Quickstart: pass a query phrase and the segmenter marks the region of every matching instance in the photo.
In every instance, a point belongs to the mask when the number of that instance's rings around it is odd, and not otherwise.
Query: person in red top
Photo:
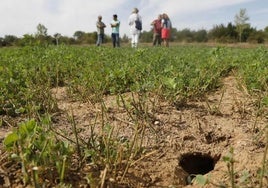
[[[158,15],[158,18],[154,20],[151,24],[153,27],[153,46],[159,45],[160,46],[162,41],[161,36],[161,32],[162,28],[161,25],[162,15],[160,15],[162,14]]]
[[[164,46],[169,47],[169,42],[171,34],[172,25],[170,19],[166,13],[165,12],[162,16],[162,28],[161,35],[163,40]]]

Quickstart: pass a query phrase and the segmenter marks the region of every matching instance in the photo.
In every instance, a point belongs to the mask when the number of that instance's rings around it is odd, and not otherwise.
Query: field
[[[268,187],[268,166],[267,162],[268,140],[268,49],[264,46],[245,48],[230,46],[179,45],[168,48],[141,47],[137,49],[84,46],[30,47],[18,48],[0,48],[0,187],[190,187]]]

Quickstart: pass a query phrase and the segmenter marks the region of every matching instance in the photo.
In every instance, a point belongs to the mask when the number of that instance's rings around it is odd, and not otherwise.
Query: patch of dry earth
[[[179,165],[179,161],[183,154],[197,152],[208,154],[213,157],[221,156],[220,159],[215,161],[215,168],[207,174],[211,179],[212,182],[217,183],[228,180],[226,163],[222,159],[223,156],[227,155],[232,146],[234,149],[234,156],[237,162],[235,164],[235,170],[239,172],[246,170],[252,173],[256,173],[257,169],[261,166],[265,144],[262,139],[256,140],[256,135],[262,131],[267,124],[268,120],[264,118],[256,117],[256,111],[254,111],[253,101],[243,88],[238,88],[239,85],[235,77],[229,76],[223,79],[223,87],[216,91],[207,95],[207,99],[202,101],[190,101],[186,106],[180,107],[175,107],[152,96],[156,106],[155,110],[150,111],[153,115],[152,124],[148,126],[145,133],[144,144],[145,151],[141,158],[135,159],[131,164],[123,183],[129,187],[187,187],[191,188],[198,187],[197,185],[186,185],[186,179],[188,175]],[[119,137],[130,139],[135,131],[134,124],[127,113],[122,106],[118,106],[117,100],[115,96],[107,96],[104,101],[106,112],[105,117],[101,118],[102,106],[98,104],[76,102],[69,99],[65,88],[57,88],[53,91],[58,102],[61,113],[54,116],[55,127],[67,137],[73,138],[72,124],[68,119],[73,117],[81,138],[86,140],[90,137],[92,125],[96,125],[95,131],[100,133],[103,119],[110,123],[115,129]],[[7,130],[1,127],[0,138],[6,134]],[[127,94],[123,97],[132,98],[131,94]],[[207,185],[207,187],[216,187],[211,185]],[[253,127],[258,128],[253,132]]]

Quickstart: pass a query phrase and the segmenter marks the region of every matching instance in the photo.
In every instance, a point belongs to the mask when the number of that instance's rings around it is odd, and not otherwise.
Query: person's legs
[[[120,40],[119,33],[117,33],[115,37],[116,42],[116,46],[119,47],[120,47]]]
[[[100,44],[103,44],[104,40],[104,34],[100,34]]]
[[[131,46],[134,48],[136,48],[138,44],[139,40],[139,33],[135,33],[137,34],[132,34]]]
[[[162,42],[161,35],[162,34],[158,34],[157,37],[157,43],[160,47]]]
[[[112,38],[112,42],[114,48],[116,45],[116,37],[114,33],[113,32],[111,36]]]
[[[139,41],[139,34],[138,32],[135,36],[135,42],[137,48]]]
[[[158,38],[157,33],[154,33],[153,36],[153,46],[155,46],[157,42]]]
[[[166,42],[168,44],[165,46],[169,47],[169,40],[168,38]]]
[[[135,34],[132,34],[131,37],[131,47],[135,47]]]
[[[100,36],[101,38],[100,34],[98,34],[97,39],[96,46],[99,46],[100,44],[100,39],[101,41]]]

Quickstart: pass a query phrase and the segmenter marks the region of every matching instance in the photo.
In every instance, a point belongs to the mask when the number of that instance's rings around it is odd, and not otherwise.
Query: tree
[[[39,23],[37,26],[37,31],[36,35],[39,36],[47,36],[47,28],[43,25]]]
[[[237,33],[235,25],[233,25],[230,21],[227,26],[227,34],[230,38],[231,39],[234,41],[237,40],[238,36],[238,33]]]
[[[11,46],[15,45],[18,40],[18,38],[16,36],[12,35],[5,35],[3,42],[6,46]]]
[[[23,34],[23,38],[21,38],[18,45],[21,46],[32,46],[36,45],[37,41],[35,37],[34,36],[29,34],[25,34],[24,36]]]
[[[208,34],[206,30],[204,29],[200,29],[202,30],[199,30],[195,32],[194,33],[194,40],[197,42],[207,42],[208,40]]]
[[[220,24],[218,25],[214,25],[212,29],[209,32],[209,39],[213,40],[214,41],[219,42],[220,39],[226,35],[226,26],[225,28],[224,24]]]
[[[5,38],[0,37],[0,47],[1,47],[6,45],[4,39]]]
[[[123,43],[128,43],[130,39],[128,37],[126,34],[124,34],[121,40]]]
[[[268,33],[268,27],[267,25],[264,29],[264,32],[267,33]]]
[[[242,42],[242,34],[244,30],[245,29],[250,27],[250,26],[247,22],[249,19],[249,17],[246,12],[246,9],[240,9],[239,13],[235,15],[234,22],[235,22],[237,31],[239,35],[239,41]]]
[[[85,32],[81,31],[76,31],[73,35],[73,36],[75,39],[76,40],[81,40],[82,38],[85,34]]]
[[[36,45],[45,45],[45,46],[49,44],[50,42],[50,36],[47,35],[47,28],[45,26],[40,23],[37,26],[37,31],[35,35],[36,41]]]
[[[153,36],[153,32],[151,31],[143,31],[140,36],[140,42],[151,43],[152,41]]]
[[[266,32],[259,30],[261,31],[258,31],[255,29],[251,31],[247,41],[251,43],[264,43],[265,41],[265,36],[266,38],[265,33]]]
[[[186,28],[180,31],[177,31],[175,35],[177,41],[184,42],[193,42],[193,32],[188,28]],[[175,33],[174,31],[173,33]]]

